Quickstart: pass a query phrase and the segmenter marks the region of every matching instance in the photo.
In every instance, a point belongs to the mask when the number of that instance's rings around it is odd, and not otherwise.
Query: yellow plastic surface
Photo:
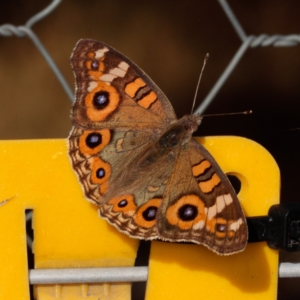
[[[244,252],[229,256],[218,256],[204,247],[196,245],[161,243],[163,242],[152,242],[149,266],[149,274],[146,295],[146,300],[159,299],[217,300],[238,299],[272,300],[277,298],[278,258],[278,251],[268,248],[265,242],[248,245]],[[272,157],[262,146],[248,139],[236,137],[209,137],[198,139],[216,159],[225,173],[233,174],[241,180],[242,186],[238,196],[242,204],[246,216],[253,216],[266,215],[270,206],[279,203],[280,189],[280,176],[278,166]]]
[[[25,221],[25,209],[33,209],[34,247],[36,268],[59,268],[115,266],[129,266],[133,265],[139,241],[127,237],[98,217],[97,208],[85,200],[81,188],[73,171],[67,155],[66,140],[37,140],[33,141],[0,141],[0,299],[12,299],[25,300],[29,299],[29,291],[26,246]],[[188,299],[221,299],[276,299],[277,284],[278,252],[270,249],[263,243],[248,245],[243,253],[228,257],[220,257],[199,245],[184,245],[152,242],[149,277],[147,285],[147,300]],[[266,214],[270,205],[279,203],[279,171],[275,162],[268,152],[257,144],[246,139],[234,137],[211,137],[200,140],[214,156],[225,172],[235,173],[242,180],[242,189],[239,196],[247,216]],[[104,284],[83,285],[53,285],[36,287],[36,293],[39,300],[62,299],[74,300],[79,299],[100,300],[115,299],[130,300],[130,284]]]
[[[28,140],[26,141],[0,141],[0,202],[10,199],[0,207],[0,299],[29,299],[29,290],[26,243],[25,222],[25,209],[33,209],[34,244],[35,268],[65,268],[123,266],[133,266],[139,241],[127,237],[98,217],[97,208],[84,199],[83,193],[67,156],[67,145],[66,140]],[[126,300],[131,298],[131,284],[84,284],[83,285],[37,286],[35,291],[38,299],[42,300],[59,299],[73,300],[78,299],[87,299],[91,300],[114,299]]]

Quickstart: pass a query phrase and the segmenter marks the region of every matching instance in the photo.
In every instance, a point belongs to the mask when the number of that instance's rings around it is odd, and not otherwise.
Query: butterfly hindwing
[[[100,207],[100,214],[120,230],[132,237],[147,239],[151,239],[158,238],[157,227],[157,213],[162,203],[168,181],[170,177],[175,159],[172,155],[163,154],[154,161],[147,159],[153,155],[156,155],[155,150],[155,144],[149,144],[147,148],[135,155],[129,162],[126,168],[121,168],[120,173],[116,177],[114,183],[114,189],[106,194],[103,200],[103,203]]]
[[[165,195],[164,201],[158,213],[158,226],[159,238],[171,241],[181,241],[198,243],[206,246],[219,254],[229,254],[241,251],[245,248],[247,241],[247,231],[245,218],[236,195],[229,181],[215,161],[205,148],[196,142],[191,140],[188,147],[181,149],[178,159],[176,161]]]

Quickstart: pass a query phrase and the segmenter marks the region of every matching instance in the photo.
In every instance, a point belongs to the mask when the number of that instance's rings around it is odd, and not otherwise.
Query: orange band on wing
[[[138,104],[143,107],[145,108],[149,108],[151,105],[152,104],[157,100],[157,96],[152,90],[150,93],[146,95],[142,98],[139,101],[138,99]]]
[[[202,161],[198,164],[194,166],[193,166],[192,170],[193,176],[197,177],[198,176],[202,174],[209,168],[210,168],[211,165],[209,161],[208,160],[204,160]]]
[[[215,172],[211,178],[212,179],[206,180],[208,181],[203,181],[199,182],[199,186],[201,190],[205,193],[208,193],[212,191],[221,181],[219,177]]]
[[[125,88],[125,93],[131,97],[132,99],[136,94],[137,92],[140,88],[145,86],[147,84],[140,78],[136,78],[135,81],[128,83]]]

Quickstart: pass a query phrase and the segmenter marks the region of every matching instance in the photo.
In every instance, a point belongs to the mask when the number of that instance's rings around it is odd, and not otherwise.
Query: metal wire
[[[242,42],[243,43],[234,56],[225,70],[220,77],[211,90],[202,102],[200,106],[195,110],[195,113],[202,114],[206,110],[213,100],[216,95],[229,77],[231,73],[234,69],[248,48],[273,46],[278,47],[288,47],[295,46],[299,45],[300,41],[300,35],[295,34],[287,35],[288,36],[280,35],[275,35],[271,36],[264,34],[257,36],[252,36],[254,35],[247,36],[242,27],[226,0],[218,0],[225,13]]]
[[[226,15],[231,22],[232,25],[238,35],[242,41],[245,41],[247,37],[246,33],[245,32],[240,24],[237,19],[226,0],[218,0]]]
[[[72,90],[51,56],[38,38],[32,30],[31,27],[36,23],[51,13],[61,2],[61,0],[53,0],[53,2],[43,10],[32,17],[28,20],[24,26],[17,26],[10,24],[4,24],[0,26],[0,35],[8,37],[14,35],[18,37],[23,37],[27,36],[31,39],[34,44],[46,61],[49,66],[52,70],[65,91],[70,100],[73,101],[74,99],[74,95]]]

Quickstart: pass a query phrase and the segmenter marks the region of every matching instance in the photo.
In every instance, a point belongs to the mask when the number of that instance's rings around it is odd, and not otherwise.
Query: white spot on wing
[[[124,62],[119,63],[118,67],[126,72],[128,70],[129,66],[126,62],[122,61]]]
[[[205,224],[204,220],[202,220],[193,225],[193,229],[196,230],[201,230],[204,226]]]
[[[124,77],[126,73],[127,72],[117,67],[116,68],[109,70],[109,73],[118,77]]]
[[[117,76],[116,76],[112,74],[105,74],[101,76],[100,75],[100,80],[110,83],[114,80]]]
[[[218,213],[222,212],[225,207],[229,205],[233,202],[233,200],[230,194],[225,194],[227,195],[222,195],[218,196],[216,200],[217,212]]]
[[[230,205],[233,201],[233,200],[230,194],[226,194],[225,196],[224,194],[224,197],[226,205]]]
[[[236,232],[243,223],[243,221],[240,217],[238,220],[234,222],[229,225],[229,230],[232,230]]]
[[[208,212],[207,216],[208,220],[209,220],[213,219],[216,215],[217,213],[217,209],[216,204],[208,208]]]
[[[105,47],[105,48],[97,50],[96,52],[95,50],[95,58],[98,59],[99,59],[104,56],[105,52],[108,52],[109,50],[109,49]]]
[[[97,82],[93,81],[91,81],[91,83],[90,81],[87,89],[89,93],[90,92],[95,88],[97,87]]]
[[[225,202],[224,195],[220,195],[222,196],[218,196],[216,200],[217,212],[219,213],[224,209],[226,205]]]

